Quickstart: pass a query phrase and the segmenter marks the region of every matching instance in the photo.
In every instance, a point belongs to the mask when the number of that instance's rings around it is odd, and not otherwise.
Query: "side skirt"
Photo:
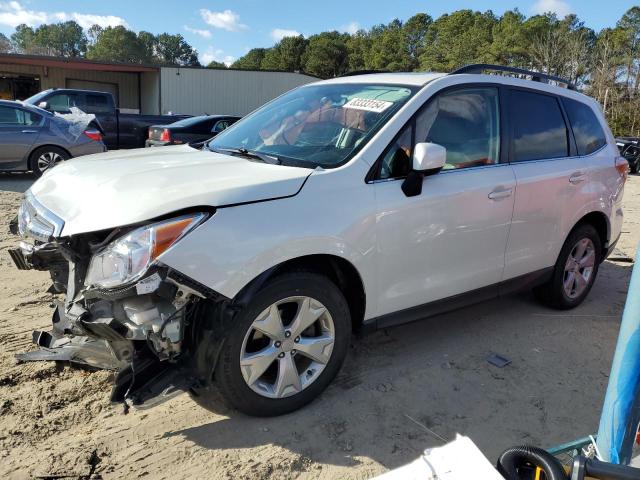
[[[553,274],[553,266],[517,277],[506,281],[432,302],[376,317],[365,321],[362,326],[364,332],[380,329],[424,319],[455,310],[471,305],[523,290],[530,289],[543,284],[551,279]]]

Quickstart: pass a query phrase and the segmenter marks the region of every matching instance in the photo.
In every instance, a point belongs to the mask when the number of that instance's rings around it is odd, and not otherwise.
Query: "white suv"
[[[18,267],[50,270],[56,291],[67,293],[54,314],[53,330],[33,335],[43,350],[21,355],[20,360],[65,359],[119,371],[111,399],[145,407],[184,389],[206,401],[215,386],[233,407],[252,415],[277,415],[297,409],[319,395],[333,379],[344,360],[353,330],[385,327],[422,318],[520,288],[534,288],[542,301],[559,309],[580,305],[594,283],[598,268],[620,235],[622,222],[621,198],[628,168],[595,100],[573,90],[551,85],[547,76],[526,72],[533,80],[475,73],[483,66],[449,74],[363,74],[318,82],[290,91],[249,115],[205,145],[113,152],[67,161],[44,175],[27,193],[16,223],[24,241],[11,253]]]

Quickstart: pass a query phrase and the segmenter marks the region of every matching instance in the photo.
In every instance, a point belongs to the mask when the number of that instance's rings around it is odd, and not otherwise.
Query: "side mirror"
[[[401,187],[406,196],[410,197],[421,194],[423,180],[424,176],[432,175],[438,173],[444,166],[446,162],[446,148],[440,145],[433,143],[419,143],[415,145],[412,162],[412,171],[408,174]]]
[[[49,106],[48,102],[44,101],[40,101],[37,106],[42,109],[48,110]]]

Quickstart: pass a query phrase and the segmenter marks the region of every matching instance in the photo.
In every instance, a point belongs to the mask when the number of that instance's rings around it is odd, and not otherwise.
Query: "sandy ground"
[[[424,321],[375,333],[363,339],[354,339],[345,366],[333,385],[313,404],[294,414],[272,419],[249,418],[220,406],[216,413],[202,409],[185,394],[151,410],[124,414],[121,407],[109,405],[110,373],[63,369],[47,364],[15,365],[13,354],[30,347],[31,329],[47,327],[51,313],[47,273],[16,271],[5,250],[16,241],[7,234],[7,226],[30,179],[22,175],[0,175],[0,478],[28,478],[47,475],[67,475],[71,478],[184,478],[331,478],[364,479],[415,459],[425,447],[441,444],[439,437],[450,439],[458,432],[469,435],[493,462],[505,447],[525,442],[547,447],[592,433],[597,426],[632,264],[607,260],[587,301],[578,309],[565,313],[544,309],[527,293],[497,300]],[[626,222],[619,250],[632,256],[640,237],[640,176],[630,178],[625,196]],[[514,362],[502,370],[488,364],[485,358],[494,351],[509,357]]]

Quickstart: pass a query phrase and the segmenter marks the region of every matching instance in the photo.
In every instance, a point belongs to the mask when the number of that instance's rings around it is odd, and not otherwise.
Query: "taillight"
[[[85,136],[89,138],[94,141],[101,141],[102,139],[102,135],[100,131],[93,129],[88,129],[83,132]]]
[[[163,141],[168,142],[171,140],[170,137],[170,131],[167,129],[163,129],[162,133],[160,137],[160,141]]]
[[[626,183],[626,179],[627,180],[629,172],[629,166],[628,162],[624,157],[618,156],[615,160],[615,168]]]

